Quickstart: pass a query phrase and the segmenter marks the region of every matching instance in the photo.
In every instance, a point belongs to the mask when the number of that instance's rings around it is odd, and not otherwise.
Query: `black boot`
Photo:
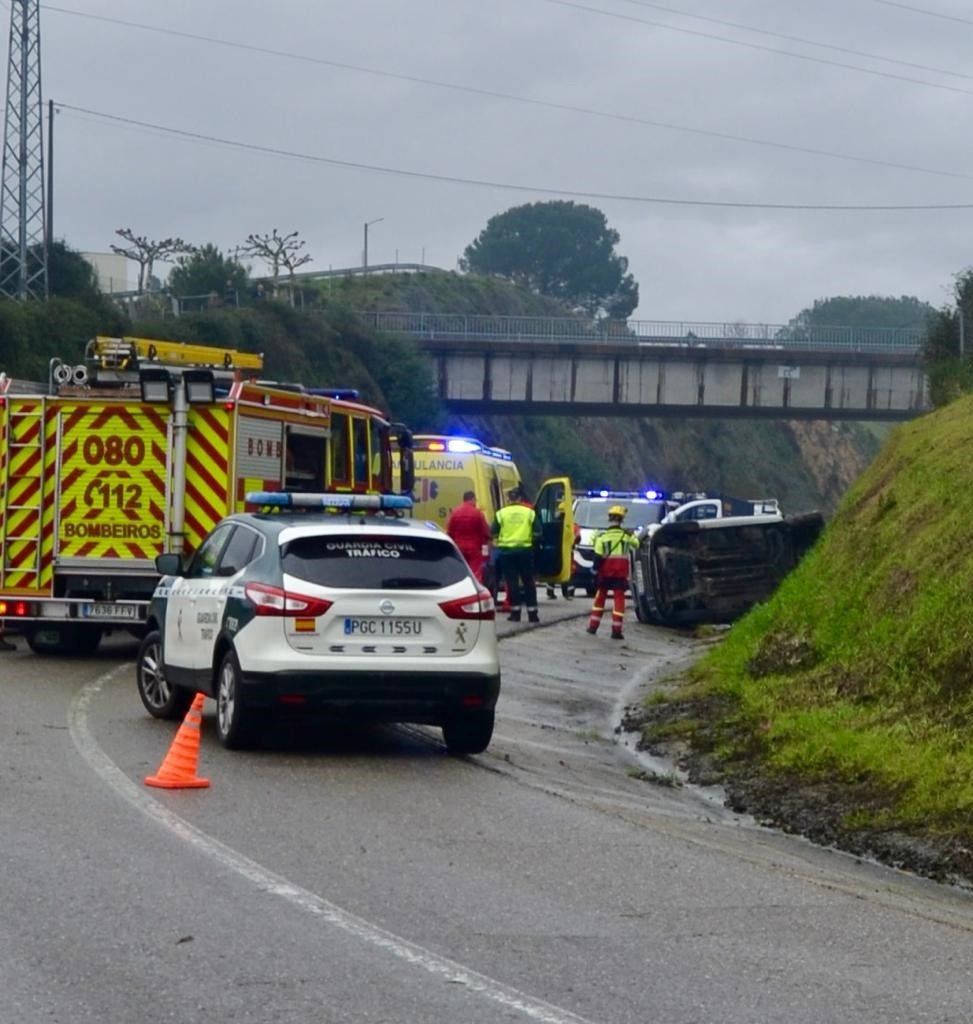
[[[528,609],[528,621],[532,623],[539,623],[539,615],[537,609]]]
[[[521,622],[521,610],[518,608],[511,610],[508,616],[508,621],[515,622]]]

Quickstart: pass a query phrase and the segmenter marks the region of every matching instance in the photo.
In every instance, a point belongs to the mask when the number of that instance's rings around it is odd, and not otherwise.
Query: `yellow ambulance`
[[[417,434],[412,438],[415,467],[414,517],[432,521],[444,529],[450,512],[461,503],[465,492],[474,491],[477,505],[491,523],[496,512],[505,502],[507,491],[521,483],[521,476],[510,452],[504,449],[488,446],[473,438],[443,435]]]
[[[521,476],[509,450],[489,446],[472,437],[434,434],[415,434],[412,439],[414,461],[413,518],[429,520],[444,530],[450,512],[462,503],[464,493],[471,490],[475,495],[477,504],[490,524],[512,488],[521,485]],[[570,479],[557,476],[543,482],[534,502],[541,525],[541,537],[535,550],[535,562],[538,580],[554,583],[565,582],[571,578],[574,535]]]

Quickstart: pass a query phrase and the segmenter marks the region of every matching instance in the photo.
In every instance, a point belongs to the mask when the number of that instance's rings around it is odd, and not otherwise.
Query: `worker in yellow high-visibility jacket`
[[[498,510],[491,528],[498,560],[498,569],[505,582],[511,605],[508,621],[517,622],[521,620],[522,605],[526,603],[528,620],[535,623],[539,621],[537,602],[537,590],[534,572],[534,544],[540,532],[540,522],[532,505],[524,499],[523,493],[518,486],[508,492],[509,503]]]

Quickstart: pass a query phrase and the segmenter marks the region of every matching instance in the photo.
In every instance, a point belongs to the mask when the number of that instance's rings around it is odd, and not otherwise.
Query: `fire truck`
[[[106,631],[123,628],[139,636],[158,576],[154,559],[161,553],[191,553],[222,516],[246,509],[246,492],[277,490],[373,494],[410,493],[414,484],[410,433],[361,401],[355,391],[310,388],[261,380],[263,360],[259,355],[207,346],[127,337],[97,337],[87,344],[83,363],[73,366],[52,359],[47,383],[19,382],[0,372],[0,621],[8,632],[22,634],[35,653],[87,653],[95,650]],[[400,468],[393,482],[393,451]]]

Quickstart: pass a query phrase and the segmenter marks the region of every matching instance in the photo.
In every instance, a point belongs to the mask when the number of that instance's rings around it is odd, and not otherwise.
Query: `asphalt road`
[[[38,659],[23,647],[0,658],[0,1024],[357,1022],[471,1024],[514,1021],[662,1024],[784,1022],[964,1022],[973,1018],[973,897],[760,828],[725,811],[711,794],[646,782],[646,765],[616,728],[623,706],[659,685],[697,654],[700,641],[629,622],[624,643],[584,633],[584,601],[542,600],[540,629],[499,622],[504,674],[496,738],[485,755],[448,758],[438,730],[417,727],[347,728],[275,736],[257,752],[227,753],[215,742],[212,701],[205,707],[199,773],[212,781],[209,789],[168,791],[143,786],[167,753],[176,726],[146,717],[134,689],[131,644],[112,638],[94,659]]]

